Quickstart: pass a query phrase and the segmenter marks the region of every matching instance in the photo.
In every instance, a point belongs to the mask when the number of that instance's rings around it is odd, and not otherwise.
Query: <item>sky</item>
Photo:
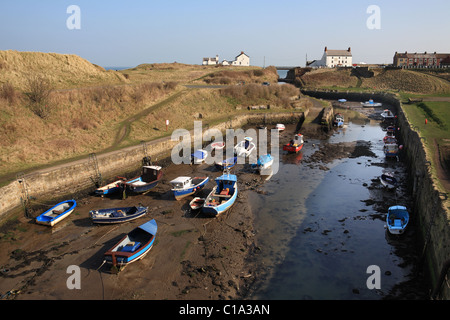
[[[391,63],[395,52],[450,52],[450,0],[389,0],[336,0],[332,1],[278,0],[229,0],[225,1],[177,0],[90,1],[78,0],[13,0],[0,2],[0,50],[35,51],[75,54],[103,67],[132,67],[144,63],[177,62],[191,64],[201,64],[204,57],[214,57],[219,54],[219,59],[233,60],[242,51],[249,55],[251,65],[262,66],[304,66],[306,60],[321,59],[325,46],[329,49],[346,49],[351,46],[354,63]],[[80,14],[75,17],[75,12],[66,10],[72,5],[78,6]],[[68,28],[67,19],[71,23],[79,22],[79,28]],[[368,7],[377,5],[378,11],[368,11]]]

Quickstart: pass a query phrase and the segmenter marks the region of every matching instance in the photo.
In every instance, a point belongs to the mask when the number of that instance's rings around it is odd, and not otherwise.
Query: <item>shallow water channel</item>
[[[344,128],[334,129],[334,133],[327,141],[312,140],[305,136],[306,142],[300,154],[283,154],[280,159],[279,171],[264,183],[261,192],[250,193],[249,200],[256,216],[255,228],[260,249],[259,258],[262,274],[259,286],[252,298],[257,299],[330,299],[334,300],[399,298],[402,283],[408,283],[409,293],[400,297],[408,299],[421,299],[427,294],[420,289],[421,281],[411,292],[411,282],[415,283],[417,258],[416,235],[414,223],[409,224],[409,230],[402,236],[390,236],[385,228],[385,219],[388,207],[397,204],[411,206],[411,199],[407,189],[405,165],[401,160],[386,159],[382,150],[384,133],[380,121],[372,120],[351,119],[347,114]],[[355,141],[368,147],[366,154],[346,156],[326,163],[310,160],[323,143],[335,144]],[[397,191],[385,190],[378,181],[384,169],[396,172],[401,184]],[[367,268],[374,265],[378,267],[380,288],[368,289],[367,280],[375,273]],[[290,129],[284,134],[293,134]],[[369,283],[376,284],[372,277]]]

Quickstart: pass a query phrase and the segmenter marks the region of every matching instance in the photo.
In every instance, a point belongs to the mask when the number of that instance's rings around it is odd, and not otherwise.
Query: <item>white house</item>
[[[236,55],[235,59],[231,64],[235,66],[250,66],[250,57],[243,52],[242,50],[241,52],[237,57]]]
[[[352,55],[350,46],[347,50],[329,50],[326,46],[321,60],[315,60],[307,63],[306,67],[327,67],[331,68],[338,67],[352,67]]]
[[[219,63],[219,57],[217,54],[215,58],[203,58],[202,65],[218,65]]]

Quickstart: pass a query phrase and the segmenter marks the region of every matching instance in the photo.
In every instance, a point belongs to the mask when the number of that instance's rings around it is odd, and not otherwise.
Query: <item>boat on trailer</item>
[[[129,264],[144,258],[146,254],[150,251],[153,245],[157,231],[157,222],[153,219],[145,223],[134,229],[124,237],[110,249],[104,253],[104,262],[108,263],[119,270]]]
[[[148,207],[146,207],[141,204],[137,206],[124,207],[93,210],[89,211],[89,215],[93,223],[102,224],[110,224],[121,223],[131,221],[146,215],[148,211]]]
[[[57,204],[40,215],[35,219],[36,223],[49,226],[53,226],[62,220],[70,215],[74,210],[77,204],[76,200],[66,200],[61,202]]]
[[[388,211],[387,218],[386,217],[388,231],[392,234],[400,235],[404,233],[409,221],[409,214],[406,207],[397,205],[389,207]]]
[[[171,192],[172,191],[176,200],[179,200],[185,197],[196,193],[203,189],[209,181],[209,177],[193,177],[181,176],[169,182],[172,186]]]

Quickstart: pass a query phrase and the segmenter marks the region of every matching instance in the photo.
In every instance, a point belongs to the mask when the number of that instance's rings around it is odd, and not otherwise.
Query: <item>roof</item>
[[[324,53],[328,56],[352,56],[352,53],[346,50],[328,50]]]
[[[151,169],[160,170],[163,168],[159,166],[151,165],[153,166],[143,166],[143,168],[147,168]]]
[[[244,55],[248,57],[250,57],[242,51],[241,52],[240,54],[236,56],[236,58],[242,55]]]

